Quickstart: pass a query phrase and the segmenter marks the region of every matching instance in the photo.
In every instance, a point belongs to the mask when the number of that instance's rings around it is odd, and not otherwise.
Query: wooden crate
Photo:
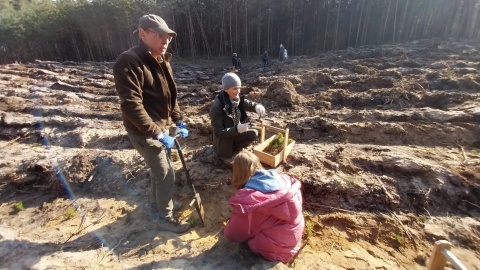
[[[284,129],[280,129],[275,127],[264,125],[263,122],[260,131],[260,144],[253,147],[253,153],[258,156],[261,162],[272,167],[277,167],[282,161],[286,161],[287,156],[288,156],[293,148],[295,141],[293,141],[288,145],[289,133],[289,128]],[[265,141],[265,130],[267,129],[272,130],[276,132],[280,132],[284,134],[284,140],[285,140],[283,148],[278,154],[274,156],[270,154],[263,151],[277,135],[272,136]]]

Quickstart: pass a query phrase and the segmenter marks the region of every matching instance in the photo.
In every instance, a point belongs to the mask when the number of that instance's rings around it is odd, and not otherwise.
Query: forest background
[[[178,35],[169,47],[175,55],[190,59],[229,56],[236,51],[244,60],[261,55],[267,49],[271,55],[278,55],[279,44],[283,44],[288,50],[290,55],[313,55],[324,51],[429,38],[446,38],[480,40],[480,0],[228,0],[55,0],[0,0],[0,64],[41,60],[72,61],[112,61],[122,52],[138,42],[138,38],[131,33],[136,29],[139,16],[149,13],[160,15]]]

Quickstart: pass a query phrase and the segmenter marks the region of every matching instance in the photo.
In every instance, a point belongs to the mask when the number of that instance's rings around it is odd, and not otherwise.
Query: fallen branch
[[[94,270],[98,268],[103,260],[105,259],[105,257],[112,253],[113,253],[113,252],[125,238],[123,238],[119,240],[117,244],[104,255],[100,260],[99,262],[98,260],[96,267],[92,269],[94,269]]]
[[[381,177],[376,176],[375,177],[379,183],[383,190],[386,194],[387,196],[390,200],[394,200],[393,196],[389,193],[385,186],[380,178]]]
[[[430,219],[434,219],[433,218],[430,213],[426,208],[423,208],[427,213],[429,215]]]
[[[363,135],[359,133],[354,133],[354,132],[343,129],[340,129],[341,132],[342,130],[342,132],[351,134],[356,135]]]
[[[66,243],[73,237],[79,234],[79,233],[83,231],[89,227],[95,224],[99,224],[97,223],[103,218],[106,211],[106,209],[102,214],[100,218],[90,224],[89,225],[82,228],[81,228],[86,219],[86,215],[83,216],[78,230],[70,236],[67,240],[62,243],[62,245]]]
[[[377,228],[377,226],[365,226],[353,224],[349,224],[348,226],[356,227],[366,229],[370,229]]]
[[[310,206],[326,208],[339,211],[344,212],[355,214],[360,214],[357,212],[351,211],[339,208],[334,207],[321,204],[317,203],[305,203],[305,205]]]
[[[425,198],[428,199],[428,195],[430,194],[431,190],[431,188],[429,188],[427,192],[425,194]]]
[[[342,122],[347,120],[357,115],[358,115],[359,112],[358,111],[353,113],[341,120]]]
[[[364,261],[366,262],[367,260],[363,258],[356,256],[354,256],[344,255],[345,258],[353,259],[358,260],[356,259]]]
[[[304,242],[298,251],[293,257],[288,264],[291,268],[293,265],[295,260],[303,249],[307,244],[307,242]]]
[[[480,206],[477,205],[466,200],[462,200],[462,201],[467,203],[480,209]]]
[[[19,136],[17,137],[16,138],[6,142],[1,146],[0,146],[1,148],[5,147],[14,142],[20,139],[21,138],[23,137]]]
[[[93,172],[87,180],[87,182],[91,182],[97,173],[98,172],[94,170]]]
[[[402,227],[404,230],[409,239],[412,241],[416,249],[416,243],[413,236],[409,231],[407,227],[405,227],[401,221],[395,213],[389,211]]]
[[[462,155],[464,159],[462,162],[462,163],[466,163],[468,159],[464,150],[463,146],[459,145],[461,144],[456,143],[456,145],[460,148]]]

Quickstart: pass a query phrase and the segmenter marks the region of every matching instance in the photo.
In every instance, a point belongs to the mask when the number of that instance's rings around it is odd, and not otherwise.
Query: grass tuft
[[[76,212],[75,208],[71,206],[72,207],[69,207],[65,213],[65,217],[69,220],[75,217],[76,216]]]
[[[24,201],[20,201],[15,204],[15,209],[18,211],[24,211],[25,209],[23,202]]]

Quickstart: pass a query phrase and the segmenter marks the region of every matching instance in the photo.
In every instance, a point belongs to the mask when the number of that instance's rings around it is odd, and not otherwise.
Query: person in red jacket
[[[257,156],[246,150],[242,150],[234,159],[233,166],[232,185],[238,191],[228,200],[233,212],[224,230],[225,237],[232,242],[243,242],[248,241],[248,246],[253,252],[261,255],[268,260],[275,261],[289,262],[299,250],[301,246],[301,240],[304,227],[304,218],[302,212],[302,205],[301,182],[294,178],[284,174],[279,174],[274,169],[265,171]]]

